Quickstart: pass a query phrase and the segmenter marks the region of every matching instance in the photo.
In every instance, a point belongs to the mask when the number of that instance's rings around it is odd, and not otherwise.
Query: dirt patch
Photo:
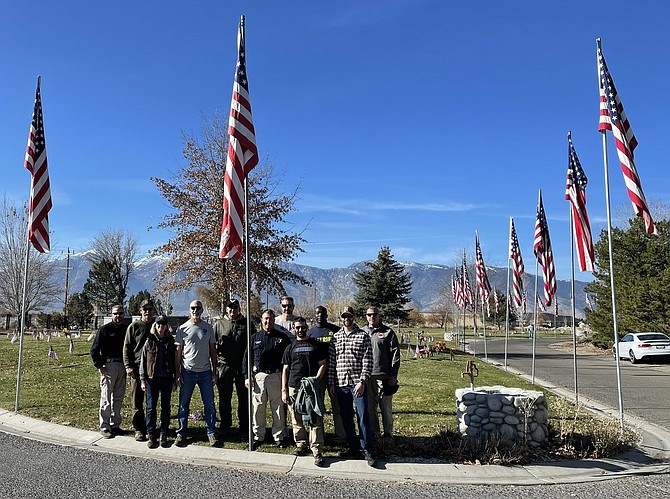
[[[577,353],[580,355],[612,355],[610,350],[600,348],[595,346],[590,343],[581,343],[577,342]],[[573,342],[558,342],[549,345],[550,348],[553,348],[558,350],[571,352],[573,349]]]

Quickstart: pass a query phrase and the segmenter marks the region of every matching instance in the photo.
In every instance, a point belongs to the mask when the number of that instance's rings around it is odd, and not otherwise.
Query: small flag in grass
[[[55,351],[51,345],[49,350],[48,357],[52,359],[57,361],[58,359],[58,357]]]
[[[72,339],[70,339],[69,346],[69,353],[72,354],[73,354],[75,350],[74,345],[74,343]]]

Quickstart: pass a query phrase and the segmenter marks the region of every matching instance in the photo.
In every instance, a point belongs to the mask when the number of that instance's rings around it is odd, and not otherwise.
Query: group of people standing
[[[211,325],[202,319],[203,305],[198,299],[190,303],[190,318],[171,335],[166,316],[154,317],[154,305],[149,299],[140,304],[140,318],[125,327],[123,305],[113,306],[111,322],[100,327],[91,349],[92,362],[100,372],[100,433],[108,439],[120,433],[120,412],[126,389],[126,377],[130,378],[132,421],[136,441],[147,441],[150,448],[169,445],[168,436],[172,390],[179,388],[178,426],[175,446],[187,446],[187,428],[193,391],[198,385],[204,408],[204,420],[210,445],[216,446],[233,432],[232,403],[233,390],[237,393],[238,434],[247,437],[251,422],[254,451],[269,441],[280,448],[287,446],[292,433],[297,456],[313,454],[315,466],[323,466],[325,394],[329,396],[333,415],[334,442],[343,446],[339,457],[364,457],[370,466],[376,466],[375,443],[390,442],[393,437],[392,398],[398,388],[398,372],[400,365],[400,347],[394,331],[382,323],[380,309],[373,305],[366,310],[367,327],[361,328],[355,323],[353,308],[345,307],[340,314],[342,328],[328,321],[328,311],[322,305],[315,308],[313,325],[309,327],[305,318],[293,315],[294,299],[285,295],[281,300],[281,315],[268,308],[262,313],[259,331],[252,324],[247,346],[247,320],[240,312],[240,303],[234,299],[227,303],[225,316]],[[217,386],[220,425],[217,432],[213,385]],[[269,404],[272,423],[269,436],[266,430],[266,411]],[[248,388],[251,381],[252,415],[248,414]],[[378,419],[378,408],[382,417],[381,428]]]

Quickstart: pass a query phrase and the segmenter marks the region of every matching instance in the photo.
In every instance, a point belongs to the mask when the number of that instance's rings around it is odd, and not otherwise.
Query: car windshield
[[[637,338],[641,341],[662,340],[670,340],[666,335],[659,333],[650,333],[646,334],[639,334]]]

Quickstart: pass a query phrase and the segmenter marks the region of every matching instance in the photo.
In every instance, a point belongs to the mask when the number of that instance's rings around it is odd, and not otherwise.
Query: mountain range
[[[290,263],[284,265],[288,269],[312,283],[311,287],[288,282],[284,283],[287,294],[295,299],[297,310],[303,309],[302,313],[308,313],[306,309],[332,301],[340,303],[350,301],[353,297],[357,289],[353,281],[353,274],[366,268],[365,262],[359,262],[344,268],[333,268],[327,269]],[[430,312],[444,308],[445,295],[444,288],[450,285],[454,268],[442,265],[424,264],[404,261],[403,266],[412,279],[411,306],[421,312]],[[129,280],[128,297],[145,289],[152,292],[156,284],[156,279],[166,262],[165,258],[160,256],[145,257],[137,262]],[[70,254],[69,271],[69,293],[81,292],[87,279],[90,268],[87,252]],[[196,297],[195,289],[170,295],[174,315],[188,315],[188,303]],[[560,314],[569,315],[570,309],[571,281],[557,280],[557,297]],[[487,267],[487,272],[491,285],[501,292],[506,291],[507,268]],[[586,304],[584,290],[587,282],[575,280],[576,308],[576,316],[583,317]],[[525,273],[524,284],[528,297],[528,310],[532,311],[534,302],[531,297],[535,288],[535,278],[533,274]],[[65,284],[66,276],[66,256],[57,260],[58,267],[57,279]],[[278,297],[270,295],[260,297],[272,308],[278,310]],[[471,286],[475,289],[474,268],[470,267]],[[54,304],[55,309],[62,307],[62,299]],[[542,293],[541,276],[537,289]]]

